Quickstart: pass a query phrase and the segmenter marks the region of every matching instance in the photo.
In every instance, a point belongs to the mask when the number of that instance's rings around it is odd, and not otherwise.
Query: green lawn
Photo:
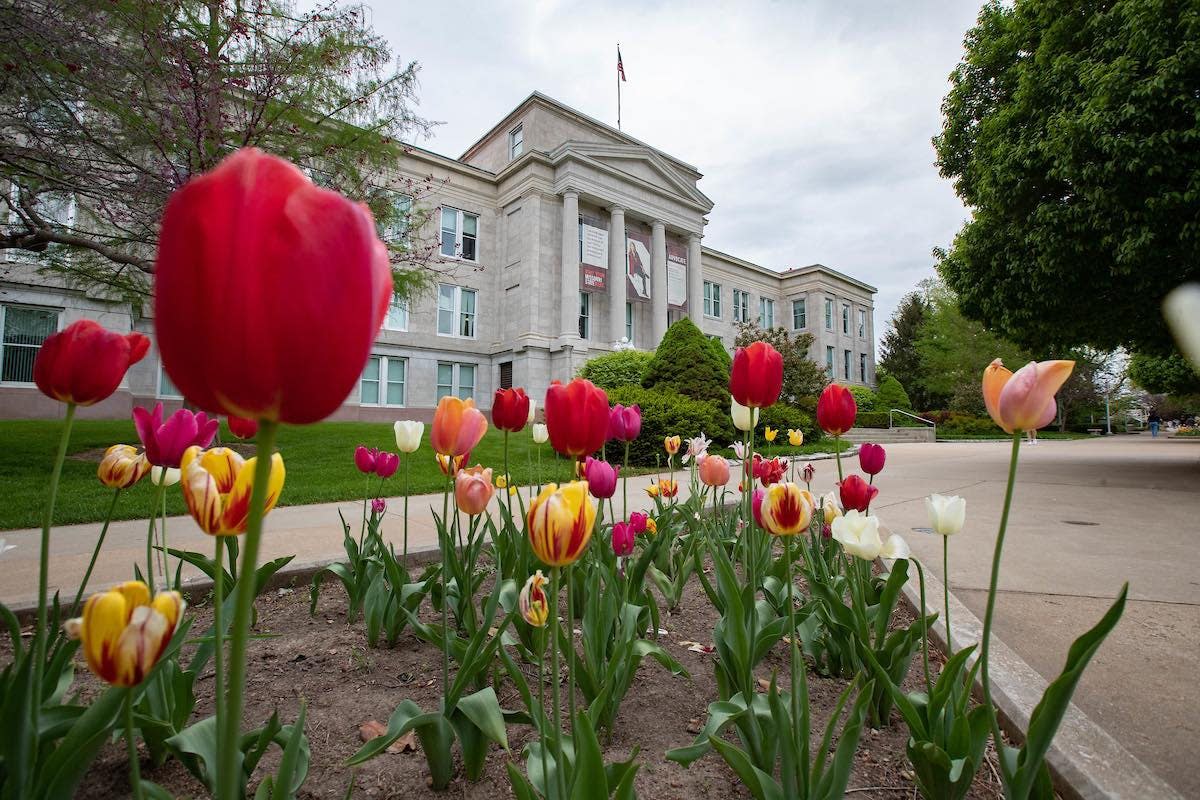
[[[362,498],[366,482],[353,463],[353,451],[358,444],[396,450],[391,424],[381,423],[329,422],[303,427],[282,427],[277,444],[285,459],[288,476],[279,505],[292,505]],[[61,421],[20,420],[0,422],[0,486],[4,486],[5,502],[0,504],[0,530],[39,527],[44,507],[44,494],[61,428]],[[102,520],[113,493],[96,479],[96,469],[105,448],[116,443],[139,444],[132,421],[82,420],[74,425],[55,512],[56,525]],[[518,484],[537,481],[537,449],[528,430],[510,436],[510,470]],[[422,449],[411,455],[412,493],[436,492],[442,488],[444,480],[428,448],[428,425]],[[122,495],[115,514],[116,519],[145,518],[152,500],[153,486],[146,479]],[[503,433],[490,428],[470,460],[499,469],[503,461]],[[570,468],[547,444],[542,446],[542,481],[569,479]],[[773,454],[831,452],[831,440],[798,448],[772,447]],[[180,489],[174,487],[167,492],[169,514],[186,514]],[[404,461],[398,472],[385,483],[384,495],[403,493]],[[221,435],[223,442],[234,441],[223,425]],[[729,456],[729,450],[714,451]]]

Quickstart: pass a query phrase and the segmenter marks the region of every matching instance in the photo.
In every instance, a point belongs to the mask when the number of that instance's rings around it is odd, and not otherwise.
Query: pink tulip
[[[635,541],[635,533],[631,523],[622,521],[614,524],[612,531],[612,545],[614,553],[620,557],[628,556],[633,552]]]
[[[472,516],[483,513],[491,499],[495,490],[492,481],[493,470],[478,465],[472,468],[460,470],[455,477],[455,498],[458,509]]]
[[[354,455],[355,464],[358,470],[366,474],[374,473],[379,453],[378,450],[361,445],[356,448]]]
[[[640,408],[637,404],[627,407],[617,403],[610,411],[608,438],[617,441],[630,442],[636,439],[640,432],[642,422]]]
[[[374,498],[371,502],[371,506],[372,512],[376,515],[382,515],[386,510],[386,500],[382,498]]]
[[[205,448],[210,444],[219,426],[219,419],[209,419],[205,413],[194,413],[187,409],[177,410],[164,424],[162,420],[163,406],[159,402],[151,412],[140,406],[133,409],[133,417],[135,426],[145,450],[145,456],[150,463],[156,466],[179,469],[184,452],[193,445]]]
[[[731,475],[728,460],[718,455],[708,455],[699,461],[698,470],[699,478],[704,485],[712,487],[724,486],[729,482]]]
[[[374,470],[379,477],[385,479],[391,476],[397,471],[399,464],[399,455],[386,451],[382,451],[377,454]]]
[[[601,460],[588,456],[583,468],[584,477],[588,484],[589,494],[598,499],[609,499],[614,495],[619,475],[619,468]]]
[[[629,523],[631,528],[635,534],[643,534],[647,529],[647,525],[648,515],[642,512],[634,512],[630,514]]]
[[[760,528],[764,528],[761,511],[764,498],[767,490],[760,488],[753,490],[752,499],[752,511],[755,522]]]
[[[1029,363],[1014,373],[1007,369],[999,359],[995,359],[985,370],[982,383],[985,404],[992,419],[1007,432],[1035,430],[1049,424],[1055,418],[1057,411],[1054,396],[1071,375],[1075,362],[1067,360],[1055,360]]]
[[[886,457],[886,453],[884,447],[880,445],[871,443],[863,443],[859,449],[859,454],[860,468],[864,473],[872,476],[881,472],[884,468]]]

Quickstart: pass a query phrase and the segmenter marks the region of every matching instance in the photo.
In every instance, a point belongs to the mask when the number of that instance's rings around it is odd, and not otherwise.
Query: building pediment
[[[636,145],[599,143],[582,141],[566,141],[549,153],[550,160],[556,165],[571,160],[582,162],[600,171],[619,174],[622,178],[672,198],[705,213],[711,210],[714,204],[709,198],[696,188],[695,181],[683,176],[669,164],[667,160],[650,148]]]

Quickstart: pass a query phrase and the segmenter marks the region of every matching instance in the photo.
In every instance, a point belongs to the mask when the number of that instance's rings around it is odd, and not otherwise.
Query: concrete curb
[[[1072,703],[1068,708],[1058,732],[1046,756],[1057,790],[1068,800],[1183,800],[1182,796]],[[993,699],[999,711],[1001,724],[1007,734],[1017,740],[1023,739],[1033,711],[1049,683],[1009,647],[993,636],[991,651],[991,686]],[[982,622],[951,593],[949,597],[954,650],[958,650],[982,641]],[[941,603],[944,587],[937,577],[925,571],[927,613],[939,612],[939,621],[930,630],[930,640],[945,651],[945,629],[941,622]],[[919,579],[914,574],[902,589],[906,602],[915,614],[921,608]],[[889,570],[892,562],[882,561],[883,569]],[[981,685],[976,682],[976,695],[981,695]]]

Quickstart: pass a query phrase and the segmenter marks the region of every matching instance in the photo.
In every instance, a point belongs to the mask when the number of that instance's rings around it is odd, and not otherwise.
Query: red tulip
[[[354,455],[355,464],[359,471],[369,475],[375,471],[377,459],[379,454],[378,450],[360,445],[356,448]]]
[[[256,420],[231,415],[227,419],[228,426],[232,434],[236,437],[244,440],[252,438],[257,434],[258,424]]]
[[[87,406],[104,400],[116,390],[129,367],[143,358],[149,347],[149,339],[141,333],[120,334],[107,330],[93,320],[79,320],[45,339],[34,360],[33,375],[36,385],[45,395],[61,402]]]
[[[186,183],[168,202],[161,227],[155,279],[155,327],[163,365],[184,396],[205,410],[251,418],[300,424],[321,420],[337,409],[357,383],[394,291],[386,248],[379,240],[368,208],[313,184],[296,166],[250,147],[234,153],[210,172]]]
[[[589,494],[598,499],[609,499],[614,495],[619,474],[619,468],[612,465],[605,461],[588,457],[584,465],[584,478],[588,484]]]
[[[865,513],[868,509],[871,502],[879,492],[878,487],[870,485],[859,476],[852,474],[839,483],[839,493],[842,506],[845,511],[856,510]]]
[[[766,494],[766,490],[761,488],[756,488],[752,494],[751,501],[753,518],[758,527],[765,529],[762,516],[762,505]]]
[[[614,524],[612,531],[611,538],[613,550],[616,555],[620,557],[628,556],[633,552],[635,544],[635,532],[631,523],[622,521]]]
[[[880,473],[884,468],[886,457],[886,453],[884,447],[880,445],[871,443],[862,443],[859,448],[859,456],[860,468],[864,473],[872,476]]]
[[[760,454],[755,453],[752,463],[752,476],[759,479],[765,488],[781,481],[787,470],[789,465],[786,459],[781,458],[763,459]]]
[[[397,454],[385,451],[380,451],[376,457],[374,473],[381,478],[386,478],[390,477],[397,471],[399,464],[399,457]]]
[[[740,405],[752,408],[762,408],[772,406],[778,399],[782,389],[783,369],[782,355],[769,343],[758,340],[747,347],[738,349],[734,355],[729,384],[730,393]]]
[[[157,403],[151,412],[142,407],[134,407],[133,414],[135,427],[144,447],[147,460],[155,466],[179,469],[185,450],[194,445],[202,449],[208,447],[215,435],[219,426],[219,419],[210,419],[202,412],[194,414],[188,409],[177,410],[164,424],[162,403]]]
[[[555,450],[566,456],[580,458],[598,451],[607,441],[610,418],[607,396],[605,392],[586,379],[576,378],[565,386],[558,381],[554,381],[546,392],[545,415],[551,443]]]
[[[823,391],[818,401],[816,413],[818,425],[827,433],[831,435],[841,435],[852,428],[857,414],[857,405],[853,395],[846,387],[836,383],[830,383]]]
[[[629,442],[636,440],[640,432],[642,422],[640,406],[636,404],[627,407],[621,404],[617,404],[611,409],[608,436],[610,440]]]
[[[496,428],[506,431],[515,432],[521,431],[527,423],[529,415],[530,400],[522,388],[510,388],[508,389],[497,389],[494,396],[492,408],[492,420]]]

